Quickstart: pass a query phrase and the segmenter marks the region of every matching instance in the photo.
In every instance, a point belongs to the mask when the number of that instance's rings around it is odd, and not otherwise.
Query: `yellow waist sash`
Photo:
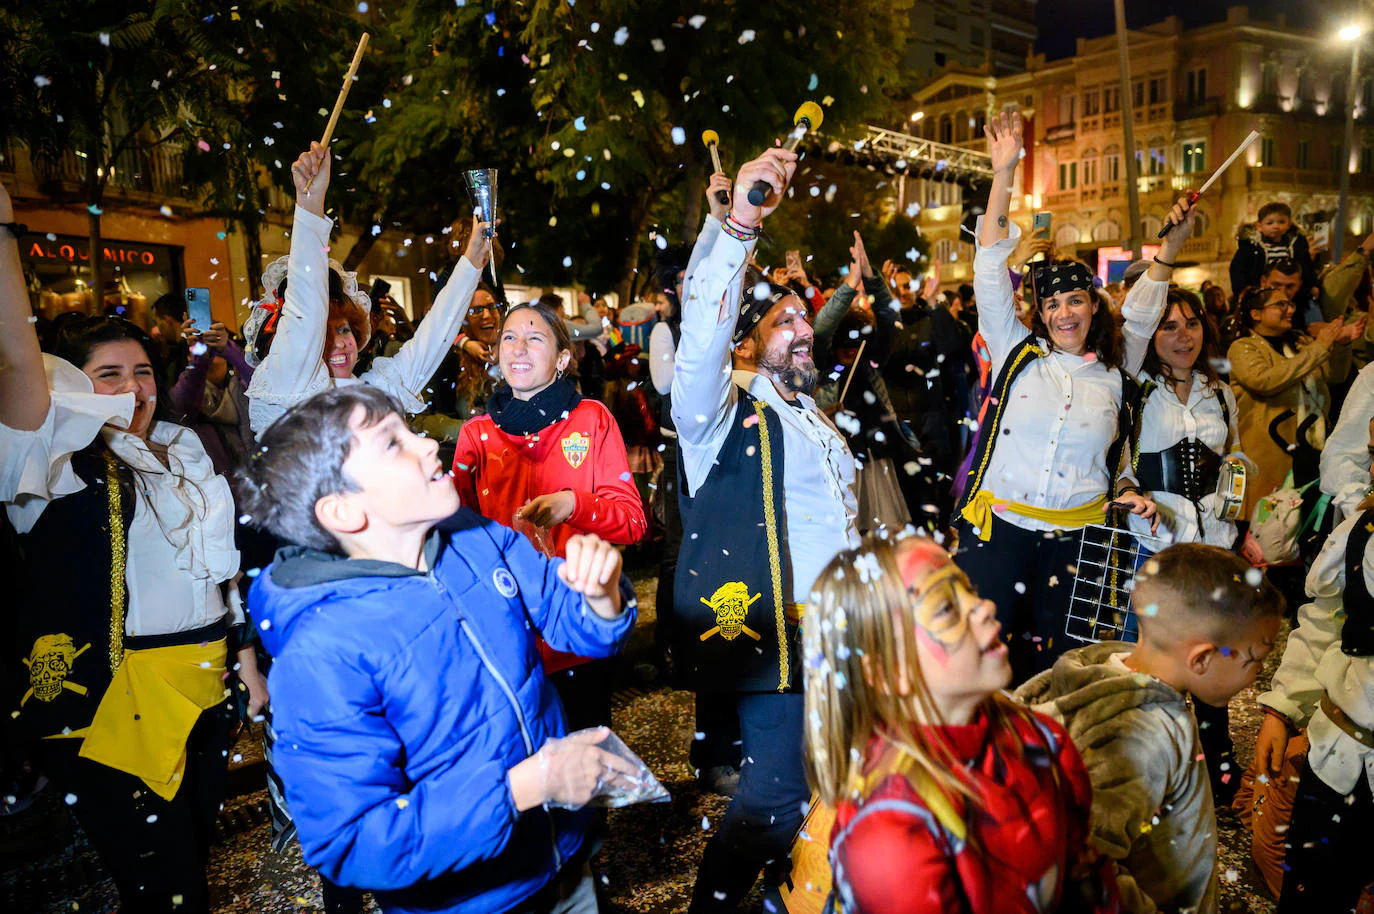
[[[988,489],[982,487],[971,497],[961,512],[961,516],[974,527],[981,541],[989,541],[991,536],[991,525],[994,509],[999,506],[1022,516],[1065,528],[1079,528],[1102,520],[1109,500],[1105,493],[1087,504],[1073,508],[1059,509],[1042,508],[1018,502],[999,499]]]
[[[170,801],[177,793],[185,770],[187,740],[202,712],[223,701],[229,693],[225,686],[227,642],[222,638],[214,642],[125,651],[89,727],[70,736],[85,736],[79,755],[141,778],[156,794]]]

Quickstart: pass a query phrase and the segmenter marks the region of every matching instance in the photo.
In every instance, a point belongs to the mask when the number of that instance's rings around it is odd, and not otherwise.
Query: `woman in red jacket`
[[[572,356],[572,344],[562,319],[547,305],[521,302],[507,311],[497,341],[497,357],[503,380],[487,403],[488,413],[465,422],[456,447],[453,474],[462,502],[489,518],[522,531],[545,553],[562,557],[569,538],[591,532],[612,543],[626,545],[640,541],[647,529],[646,517],[629,468],[625,445],[614,419],[602,402],[582,399],[566,375]],[[570,731],[610,723],[610,659],[594,661],[554,651],[541,644],[545,664],[562,698]]]

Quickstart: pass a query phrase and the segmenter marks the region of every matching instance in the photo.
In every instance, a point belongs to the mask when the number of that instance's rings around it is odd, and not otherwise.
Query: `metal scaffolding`
[[[990,157],[986,154],[972,149],[942,143],[867,124],[862,137],[847,143],[832,140],[826,153],[843,155],[847,159],[851,154],[859,161],[870,160],[871,164],[892,168],[895,173],[953,181],[990,182],[993,176]]]

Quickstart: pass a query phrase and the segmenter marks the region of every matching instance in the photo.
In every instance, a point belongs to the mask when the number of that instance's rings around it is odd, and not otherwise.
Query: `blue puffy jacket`
[[[268,678],[277,735],[274,757],[307,861],[333,882],[373,890],[386,912],[495,912],[508,910],[534,894],[581,848],[590,822],[589,811],[515,811],[506,772],[567,729],[555,690],[543,673],[535,633],[558,649],[596,658],[612,655],[635,624],[632,601],[616,620],[604,621],[556,576],[559,560],[548,560],[518,534],[465,509],[439,526],[426,543],[427,574],[389,562],[349,559],[299,547],[284,548],[253,584],[249,603],[265,647],[275,658]]]

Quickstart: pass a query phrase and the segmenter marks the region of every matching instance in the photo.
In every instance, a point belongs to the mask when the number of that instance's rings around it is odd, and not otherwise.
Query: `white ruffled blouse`
[[[156,422],[149,439],[166,448],[171,470],[164,466],[142,439],[106,425],[107,421],[127,425],[134,411],[134,395],[96,395],[86,375],[68,363],[45,354],[50,386],[50,407],[42,425],[31,432],[0,425],[0,501],[4,501],[9,520],[20,534],[31,531],[49,502],[86,488],[71,466],[71,457],[101,435],[115,456],[134,469],[135,506],[126,537],[127,635],[136,636],[167,634],[197,629],[229,615],[231,625],[244,621],[237,598],[226,604],[219,585],[237,573],[240,555],[234,546],[235,509],[227,479],[216,474],[209,456],[194,431],[172,423]]]

